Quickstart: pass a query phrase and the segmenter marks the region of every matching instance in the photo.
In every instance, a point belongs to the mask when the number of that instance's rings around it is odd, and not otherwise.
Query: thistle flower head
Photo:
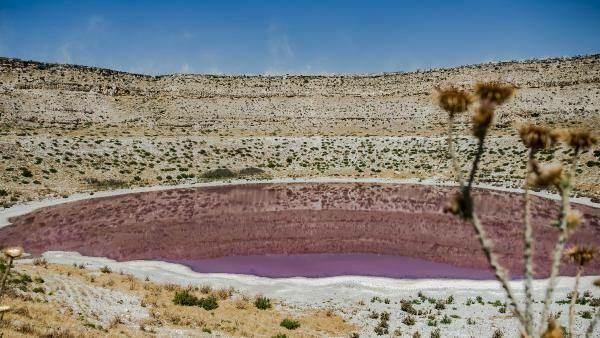
[[[597,138],[591,134],[590,130],[582,129],[567,129],[561,134],[561,138],[571,147],[577,149],[586,149],[590,148],[597,143]]]
[[[536,150],[545,149],[550,147],[556,143],[557,139],[557,134],[553,132],[548,128],[543,126],[539,126],[531,124],[526,124],[519,127],[518,131],[521,139],[524,145],[528,148]]]
[[[472,119],[473,123],[473,132],[476,137],[480,138],[484,137],[493,120],[494,114],[494,106],[484,101],[476,110],[474,114]]]
[[[458,113],[461,113],[467,111],[469,107],[473,102],[473,98],[471,94],[461,89],[454,87],[443,88],[435,88],[436,94],[436,99],[438,104],[442,109],[446,111],[452,116]]]
[[[515,89],[513,85],[495,81],[490,82],[477,82],[475,85],[475,92],[481,101],[488,101],[493,103],[497,105],[501,105],[508,100],[514,95]]]
[[[455,193],[450,199],[445,206],[443,210],[446,213],[450,213],[454,215],[461,216],[464,214],[465,206],[465,202],[463,194],[459,193]]]
[[[581,224],[584,220],[582,212],[576,209],[570,209],[566,214],[566,221],[567,227],[571,230],[572,230]]]
[[[557,163],[544,165],[540,165],[537,161],[532,161],[532,168],[533,170],[529,178],[529,183],[534,186],[540,187],[544,187],[553,186],[559,188],[563,177],[563,169],[561,164]]]
[[[587,246],[579,246],[575,245],[566,250],[565,254],[575,262],[578,266],[583,266],[590,262],[594,258],[595,250],[594,248]]]
[[[562,338],[562,331],[561,329],[554,319],[549,319],[548,324],[546,331],[542,334],[541,338]]]
[[[8,247],[3,250],[3,252],[7,257],[16,258],[20,257],[23,253],[23,249],[24,248],[15,246],[16,247]]]

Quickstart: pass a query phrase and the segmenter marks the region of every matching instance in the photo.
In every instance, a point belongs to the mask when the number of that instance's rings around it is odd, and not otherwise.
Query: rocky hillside
[[[518,97],[504,110],[512,116],[535,116],[549,122],[581,124],[600,123],[600,55],[579,57],[482,64],[423,71],[374,75],[310,76],[239,76],[183,75],[148,76],[80,66],[52,64],[0,58],[0,113],[3,121],[14,124],[68,128],[116,125],[152,129],[177,126],[191,128],[196,132],[204,134],[237,135],[352,135],[429,134],[436,131],[446,117],[431,104],[430,95],[434,86],[447,83],[469,86],[476,80],[498,79],[511,82],[521,88]]]
[[[447,158],[445,141],[446,115],[435,106],[431,96],[434,86],[452,84],[469,87],[477,80],[500,80],[510,82],[519,87],[516,97],[500,109],[487,144],[489,150],[483,159],[479,181],[506,186],[521,186],[524,174],[525,150],[516,137],[515,125],[528,119],[555,127],[583,127],[598,130],[600,125],[600,54],[580,57],[493,63],[423,71],[372,75],[298,76],[238,76],[182,75],[148,76],[82,66],[53,64],[0,58],[0,169],[0,206],[47,196],[61,196],[76,192],[132,186],[185,183],[208,179],[256,175],[278,177],[326,176],[448,179],[452,177]],[[579,163],[576,191],[592,197],[600,197],[600,149],[583,154]],[[470,134],[470,117],[466,114],[458,119],[458,148],[465,166],[474,152],[474,141]],[[563,161],[570,155],[565,149],[558,148],[540,154],[540,160]],[[216,176],[211,170],[228,169]]]

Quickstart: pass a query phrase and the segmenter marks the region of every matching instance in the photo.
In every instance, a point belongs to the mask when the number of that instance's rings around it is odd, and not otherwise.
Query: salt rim
[[[148,278],[154,282],[179,284],[184,286],[191,285],[209,284],[214,288],[232,287],[245,293],[258,294],[284,299],[288,302],[309,304],[322,301],[333,297],[341,301],[376,295],[393,295],[397,292],[417,291],[442,292],[447,291],[462,292],[485,291],[501,296],[503,292],[500,284],[495,280],[439,279],[406,279],[366,276],[342,276],[315,278],[298,277],[284,278],[273,278],[239,274],[217,273],[202,273],[193,271],[188,267],[180,264],[149,260],[138,260],[119,262],[108,258],[84,256],[76,252],[48,251],[42,255],[48,262],[62,264],[83,264],[86,268],[99,269],[107,265],[112,271],[131,274],[140,279]],[[562,276],[557,279],[556,290],[571,290],[575,278]],[[591,288],[596,276],[582,276],[580,282],[580,288]],[[547,285],[548,279],[538,279],[533,282],[534,291],[544,291]],[[516,293],[523,293],[523,284],[521,279],[509,282]],[[32,263],[31,259],[17,260],[17,264]]]
[[[89,193],[77,193],[65,198],[48,198],[36,201],[28,202],[14,205],[8,208],[0,209],[0,228],[10,225],[9,219],[13,217],[24,215],[41,208],[71,202],[97,198],[108,197],[134,193],[180,189],[203,187],[209,187],[250,184],[309,183],[367,183],[400,184],[410,184],[432,186],[457,186],[458,184],[453,181],[444,181],[434,177],[423,179],[414,178],[408,179],[378,178],[350,178],[328,177],[310,177],[308,178],[280,178],[264,180],[245,180],[243,179],[213,182],[191,183],[175,185],[163,185],[113,190]],[[474,184],[475,188],[485,189],[495,191],[517,193],[523,193],[522,189],[516,188],[500,187],[487,184]],[[584,205],[596,208],[600,208],[600,203],[596,203],[585,197],[570,197],[572,203]],[[560,200],[560,195],[544,191],[530,191],[530,195],[556,200]]]

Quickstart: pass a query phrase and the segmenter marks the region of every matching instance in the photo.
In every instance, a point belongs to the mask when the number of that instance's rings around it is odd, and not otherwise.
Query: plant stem
[[[448,151],[451,161],[458,183],[461,188],[464,186],[464,183],[462,175],[462,171],[459,164],[455,154],[454,145],[453,129],[454,123],[454,119],[453,115],[449,115],[449,119],[448,124],[449,124],[448,135]]]
[[[449,154],[456,173],[466,207],[464,211],[463,218],[471,223],[474,227],[479,241],[487,260],[495,275],[508,297],[510,304],[515,314],[524,328],[526,324],[526,321],[516,302],[514,294],[509,284],[505,269],[500,265],[496,256],[493,252],[493,245],[473,208],[473,205],[470,193],[474,179],[476,173],[484,150],[485,133],[480,139],[479,137],[477,152],[469,176],[468,185],[465,186],[455,153],[453,147],[453,118],[449,117],[449,124],[450,124],[448,137],[449,147]]]
[[[526,330],[529,336],[533,336],[533,313],[532,306],[533,298],[532,293],[533,285],[533,259],[532,254],[533,250],[532,246],[533,242],[533,236],[532,231],[530,206],[531,202],[529,192],[529,185],[528,178],[532,171],[535,151],[532,147],[529,151],[527,167],[527,173],[524,186],[524,204],[523,209],[524,235],[523,239],[524,245],[524,257],[525,269],[524,273],[525,279],[524,287],[525,293],[525,317],[527,324]]]
[[[572,293],[571,294],[571,300],[569,308],[568,327],[569,337],[573,337],[573,327],[574,309],[576,302],[578,298],[578,290],[580,278],[583,268],[582,266],[578,266],[577,271],[574,288]]]
[[[512,306],[514,312],[521,324],[525,327],[526,325],[526,320],[519,308],[515,297],[511,287],[510,287],[507,275],[504,268],[500,265],[496,256],[493,252],[493,245],[479,219],[476,213],[474,211],[470,220],[476,231],[478,239],[490,266],[494,272],[496,278],[500,283],[506,294],[509,301],[509,305]]]
[[[569,235],[566,219],[570,207],[569,200],[570,189],[573,184],[574,179],[576,175],[576,170],[578,155],[578,149],[576,149],[572,159],[572,169],[570,174],[567,174],[567,181],[565,185],[560,188],[561,196],[561,205],[559,229],[560,231],[552,256],[551,272],[546,290],[543,308],[539,327],[540,329],[540,334],[546,330],[549,308],[556,283],[557,276],[560,268],[561,260],[565,245]]]
[[[7,278],[9,274],[13,261],[13,257],[9,257],[8,264],[6,268],[5,272],[0,283],[0,298],[3,294]]]
[[[595,327],[600,319],[600,309],[598,309],[594,317],[590,323],[586,332],[586,338],[591,338]]]

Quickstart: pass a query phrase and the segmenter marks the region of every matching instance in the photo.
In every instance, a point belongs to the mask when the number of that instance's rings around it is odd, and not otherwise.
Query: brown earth
[[[48,207],[11,219],[13,225],[0,229],[0,243],[23,245],[27,251],[36,254],[49,250],[77,251],[85,255],[104,256],[119,260],[148,259],[181,260],[237,255],[317,253],[373,253],[406,256],[472,268],[486,268],[487,264],[471,225],[441,211],[454,188],[414,185],[354,183],[294,183],[290,184],[254,184],[157,191],[85,200]],[[519,194],[478,189],[474,194],[482,221],[495,243],[495,249],[504,264],[516,275],[520,275],[522,251],[521,198]],[[532,217],[534,226],[537,276],[548,275],[549,259],[558,231],[550,224],[558,217],[558,201],[533,196]],[[600,242],[600,210],[582,205],[574,205],[585,214],[586,221],[571,238],[571,243],[596,244]],[[585,270],[589,274],[600,274],[600,263],[598,259]],[[573,274],[570,264],[563,264],[562,274]]]

